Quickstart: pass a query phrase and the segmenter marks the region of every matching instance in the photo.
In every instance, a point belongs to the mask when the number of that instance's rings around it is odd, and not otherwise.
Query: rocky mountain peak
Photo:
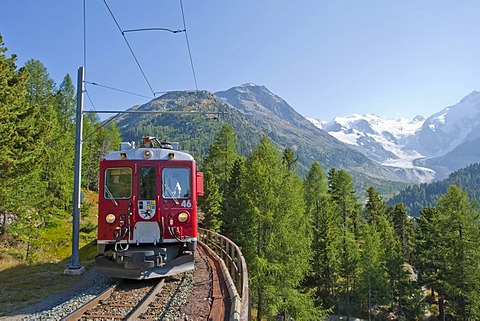
[[[274,94],[263,85],[256,85],[252,83],[246,83],[244,85],[233,87],[225,91],[216,92],[215,96],[227,102],[248,115],[258,114],[259,113],[269,118],[273,117],[283,120],[290,121],[309,126],[311,125],[305,118],[296,112],[288,103],[278,96]]]

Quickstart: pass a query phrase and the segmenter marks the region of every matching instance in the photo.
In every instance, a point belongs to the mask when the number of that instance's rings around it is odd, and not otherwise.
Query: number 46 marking
[[[181,202],[181,206],[187,208],[191,208],[192,205],[190,200],[184,200]]]

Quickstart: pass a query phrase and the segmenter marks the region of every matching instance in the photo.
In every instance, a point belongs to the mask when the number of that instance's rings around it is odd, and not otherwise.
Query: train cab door
[[[161,211],[164,216],[165,238],[179,242],[187,242],[186,240],[196,239],[197,232],[196,199],[194,180],[193,175],[194,170],[191,163],[177,161],[175,165],[167,163],[162,169],[161,173],[162,185],[162,206]]]
[[[137,244],[145,244],[147,243],[157,245],[161,239],[161,230],[159,222],[161,221],[159,209],[159,186],[158,167],[154,164],[147,164],[149,163],[140,165],[138,169],[136,182],[137,184],[137,198],[134,199],[135,205],[135,225],[133,231],[133,241]]]
[[[133,196],[133,180],[134,172],[132,164],[127,162],[107,161],[103,161],[100,165],[100,170],[99,189],[100,193],[99,197],[98,226],[97,244],[102,245],[103,249],[98,251],[102,253],[106,244],[112,241],[126,243],[130,240],[130,224],[129,217],[131,201]]]

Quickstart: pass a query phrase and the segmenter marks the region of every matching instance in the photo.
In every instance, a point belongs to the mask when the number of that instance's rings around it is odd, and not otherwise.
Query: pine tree
[[[388,287],[381,290],[389,293],[388,297],[383,298],[383,304],[389,304],[393,309],[397,309],[399,315],[404,315],[407,300],[413,295],[414,289],[410,282],[410,276],[406,268],[407,260],[411,251],[411,244],[412,230],[408,230],[411,225],[404,207],[399,204],[392,209],[388,208],[380,195],[371,187],[367,189],[366,219],[369,224],[372,225],[379,234],[383,242],[381,247],[382,261],[388,281]]]
[[[314,162],[311,167],[304,182],[305,190],[305,200],[307,209],[307,213],[313,213],[319,210],[323,202],[327,196],[327,186],[325,173],[322,167],[318,162]]]
[[[207,229],[217,232],[219,232],[222,225],[222,222],[220,218],[221,212],[221,197],[218,185],[215,178],[215,174],[210,170],[207,170],[203,172],[204,174],[204,185],[205,195],[202,200],[201,204],[204,215],[204,219],[203,223]]]
[[[241,215],[243,207],[243,199],[240,194],[246,173],[245,162],[244,158],[239,157],[235,161],[227,182],[222,203],[222,220],[221,233],[236,243],[240,246],[242,245],[236,242],[240,242],[240,232],[241,232],[239,215]]]
[[[353,235],[358,235],[357,227],[359,220],[360,207],[356,199],[354,190],[352,177],[344,170],[335,170],[333,167],[328,173],[327,177],[328,185],[328,192],[332,199],[338,206],[341,212],[341,215],[343,219],[343,224],[355,234]]]
[[[416,312],[416,306],[420,306],[418,301],[410,301],[414,297],[422,297],[415,288],[416,284],[411,281],[412,277],[409,271],[407,262],[404,255],[400,238],[396,235],[394,226],[387,216],[382,216],[376,225],[380,234],[382,241],[382,248],[383,258],[387,280],[385,289],[387,294],[383,301],[385,305],[390,305],[392,310],[396,310],[397,314],[404,317],[409,314],[409,318],[418,317],[418,312]]]
[[[348,318],[353,311],[352,304],[356,296],[355,289],[355,283],[358,271],[359,249],[358,245],[359,205],[355,198],[355,193],[353,187],[353,181],[350,175],[346,171],[342,170],[338,171],[332,168],[328,173],[327,177],[328,185],[328,193],[337,209],[336,215],[340,218],[342,223],[340,236],[336,242],[340,252],[339,277],[341,281],[339,294],[337,298],[340,312],[346,313]]]
[[[28,106],[26,100],[26,86],[25,75],[18,72],[15,62],[16,56],[7,57],[6,53],[7,49],[4,45],[2,37],[0,34],[0,169],[0,212],[2,216],[0,231],[0,235],[4,234],[6,218],[9,213],[18,212],[20,201],[23,197],[23,189],[16,191],[16,187],[22,184],[28,184],[28,179],[24,175],[28,170],[29,165],[32,165],[34,157],[29,149],[26,138],[20,135],[28,133],[28,127],[19,121],[25,119],[29,122]]]
[[[399,243],[399,249],[390,255],[393,258],[402,256],[404,263],[402,267],[396,266],[392,269],[393,277],[396,287],[392,287],[393,291],[392,294],[396,297],[398,314],[404,316],[408,319],[417,320],[423,319],[425,308],[425,301],[419,299],[423,297],[423,292],[419,286],[417,279],[412,266],[414,264],[415,240],[414,223],[413,219],[409,218],[407,211],[403,203],[398,203],[393,206],[389,206],[387,213],[393,224],[394,232]]]
[[[432,294],[438,293],[438,308],[440,320],[446,320],[447,311],[451,311],[454,318],[465,320],[472,320],[480,318],[479,304],[480,270],[478,265],[480,261],[480,224],[478,211],[473,208],[472,204],[468,199],[467,194],[454,184],[447,188],[447,193],[439,197],[436,207],[423,209],[417,224],[416,263],[419,270],[421,283],[428,286],[432,290]]]
[[[377,193],[373,187],[367,188],[367,202],[365,206],[363,222],[361,230],[360,241],[362,249],[360,256],[359,272],[359,290],[361,298],[359,303],[364,306],[368,314],[370,320],[372,308],[377,305],[383,305],[387,303],[389,289],[388,285],[390,280],[391,287],[393,292],[393,280],[389,277],[391,268],[387,268],[394,262],[391,254],[395,252],[395,246],[397,243],[393,235],[393,228],[386,217],[387,206],[381,196]],[[400,266],[404,261],[399,261]]]
[[[395,230],[395,233],[400,242],[404,259],[407,261],[411,261],[414,245],[414,228],[412,220],[408,217],[408,213],[403,203],[398,203],[393,206],[390,206],[387,210],[387,214],[392,222]]]
[[[65,210],[66,194],[64,189],[68,181],[62,169],[71,164],[69,161],[64,167],[63,163],[68,161],[68,153],[61,144],[63,134],[58,121],[58,113],[56,109],[55,88],[55,84],[48,74],[46,67],[39,60],[28,60],[22,70],[27,76],[27,99],[30,105],[35,106],[40,110],[36,120],[36,126],[41,129],[41,135],[35,142],[41,152],[42,157],[37,160],[41,167],[41,182],[37,187],[39,194],[38,196],[42,201],[41,209],[43,218],[53,215],[57,217],[65,217]],[[51,218],[46,219],[51,221]]]
[[[215,138],[215,141],[211,144],[208,155],[204,158],[203,167],[203,171],[211,170],[220,189],[222,196],[235,160],[239,157],[236,151],[236,135],[232,127],[224,122]]]
[[[468,195],[455,185],[451,185],[448,189],[446,194],[441,196],[437,203],[438,210],[445,221],[441,222],[443,233],[442,237],[447,260],[444,272],[441,276],[441,280],[447,287],[447,292],[449,305],[458,319],[465,320],[480,319],[480,309],[479,305],[480,291],[480,272],[479,268],[480,256],[480,221],[478,211],[474,210],[472,204],[468,199]]]
[[[362,249],[359,260],[359,280],[360,306],[363,306],[368,313],[369,320],[371,320],[372,311],[374,306],[384,304],[385,299],[388,295],[388,284],[385,264],[384,249],[382,242],[384,241],[376,223],[367,223],[362,226],[361,240],[362,244]]]
[[[222,214],[222,206],[228,206],[224,201],[224,197],[228,197],[230,202],[234,195],[227,195],[229,192],[228,188],[230,174],[235,161],[239,157],[236,151],[236,137],[232,127],[227,124],[223,124],[216,136],[215,141],[211,144],[208,155],[204,159],[202,169],[205,176],[205,196],[199,202],[199,206],[205,214],[206,219],[205,223],[207,227],[219,232],[222,225],[222,216],[231,221],[225,226],[226,230],[224,232],[229,233],[228,229],[232,228],[231,213]]]
[[[287,167],[288,171],[293,170],[295,165],[298,160],[298,156],[295,156],[295,155],[292,149],[288,148],[286,148],[283,153],[283,158],[284,162]]]
[[[303,189],[301,179],[293,172],[289,172],[283,162],[281,154],[277,150],[265,135],[247,160],[248,175],[243,186],[242,197],[247,201],[242,218],[242,249],[249,265],[249,277],[258,308],[258,320],[264,315],[272,317],[279,313],[285,317],[304,316],[314,312],[312,301],[309,294],[300,291],[300,282],[304,279],[309,268],[311,237],[309,226],[310,222],[304,211]]]
[[[58,202],[58,207],[63,209],[69,213],[72,212],[70,208],[71,204],[73,185],[73,178],[75,135],[75,114],[76,106],[75,89],[69,75],[66,75],[55,94],[55,107],[58,125],[60,130],[55,139],[55,148],[59,153],[56,164],[55,170],[57,174],[57,180],[50,183],[55,186],[55,196]]]
[[[67,74],[64,78],[58,89],[55,94],[57,115],[59,124],[64,134],[73,135],[75,134],[75,130],[76,104],[76,97],[75,88],[70,76]]]
[[[99,161],[100,151],[102,147],[97,135],[94,133],[99,126],[100,122],[99,117],[92,113],[85,113],[83,121],[83,129],[82,160],[81,158],[82,166],[82,181],[81,183],[82,187],[88,190],[94,190],[96,185],[98,174],[97,170]]]
[[[315,161],[311,167],[304,182],[306,213],[309,215],[312,222],[313,232],[312,251],[313,255],[312,266],[312,285],[316,286],[316,299],[323,308],[331,308],[335,303],[335,296],[337,292],[338,283],[339,261],[339,253],[338,249],[335,245],[335,240],[340,237],[341,220],[335,207],[330,200],[327,194],[327,186],[325,173],[320,165]]]
[[[0,176],[2,183],[0,192],[4,210],[16,211],[19,205],[23,207],[34,207],[38,200],[35,196],[41,183],[40,176],[40,167],[44,158],[42,146],[44,133],[44,129],[39,127],[38,121],[41,117],[39,106],[29,103],[27,85],[28,74],[23,70],[17,71],[15,63],[16,57],[7,58],[5,54],[6,50],[0,38],[0,116],[0,166],[2,170]]]
[[[16,240],[22,242],[26,245],[26,253],[25,258],[29,257],[33,249],[32,245],[38,234],[37,228],[44,226],[45,218],[38,214],[43,201],[41,196],[44,191],[44,185],[41,175],[45,157],[44,148],[47,126],[42,126],[44,119],[39,105],[31,101],[30,76],[25,69],[17,70],[15,63],[16,58],[13,54],[10,58],[6,57],[6,49],[0,36],[0,168],[0,211],[4,217],[9,213],[17,215],[15,222],[8,227],[9,233]],[[1,233],[5,232],[3,224]]]
[[[338,241],[343,237],[343,230],[341,217],[338,214],[339,211],[335,204],[327,197],[322,202],[313,217],[314,236],[312,244],[313,254],[312,267],[313,277],[317,290],[317,299],[324,309],[335,307],[336,302],[343,300],[338,297],[340,290],[340,275],[342,248],[342,243]]]
[[[356,282],[358,277],[360,253],[356,235],[351,230],[344,226],[340,230],[340,237],[336,240],[335,245],[339,250],[339,284],[337,298],[336,296],[339,313],[346,314],[348,319],[354,311],[355,305],[355,301],[358,295],[356,292]]]
[[[441,213],[435,208],[425,208],[420,211],[420,216],[417,221],[415,234],[417,238],[415,244],[415,266],[419,271],[419,277],[420,285],[427,286],[431,290],[432,296],[438,293],[438,309],[439,311],[438,320],[445,321],[445,296],[446,290],[442,275],[445,269],[446,255],[442,234],[442,222],[446,220],[441,217]]]
[[[378,223],[380,219],[386,215],[387,208],[386,204],[380,195],[375,190],[372,186],[367,189],[367,203],[365,207],[366,209],[366,219],[368,223]]]

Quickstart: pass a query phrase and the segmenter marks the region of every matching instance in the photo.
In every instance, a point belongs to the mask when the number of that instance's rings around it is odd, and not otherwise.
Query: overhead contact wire
[[[90,96],[88,91],[85,91],[86,94],[88,99],[90,102],[94,111],[97,111],[93,102]]]
[[[180,0],[180,2],[182,17],[185,34],[186,41],[192,70],[195,86],[195,87],[198,92],[198,87],[197,82],[194,65],[189,42],[186,25],[185,16],[183,6],[183,2],[184,1]]]
[[[131,29],[123,30],[123,33],[133,32],[144,31],[167,31],[173,33],[178,33],[187,31],[185,29],[181,30],[174,30],[166,28],[161,28],[155,27],[157,28],[147,28]]]
[[[111,15],[114,21],[117,26],[133,57],[137,64],[137,65],[141,72],[147,84],[151,91],[153,96],[155,96],[155,93],[150,83],[147,78],[145,73],[142,68],[133,50],[126,37],[124,32],[121,28],[113,13],[109,7],[106,1],[107,0],[103,0],[103,1]]]
[[[147,96],[131,92],[124,90],[111,87],[103,85],[93,82],[85,81],[85,83],[86,83],[97,86],[112,90],[113,90],[137,96],[149,99],[152,99],[152,97]]]

